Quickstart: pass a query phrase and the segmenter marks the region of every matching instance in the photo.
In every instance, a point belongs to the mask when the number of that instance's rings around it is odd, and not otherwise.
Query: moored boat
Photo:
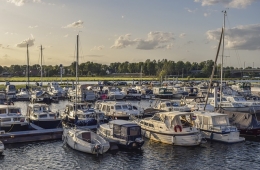
[[[102,154],[106,152],[107,152],[110,147],[110,146],[109,142],[104,139],[104,138],[90,130],[78,128],[64,127],[63,134],[63,141],[72,148],[79,151],[92,154]]]
[[[42,128],[46,129],[50,129],[57,128],[59,125],[60,127],[61,119],[58,114],[59,113],[53,112],[51,111],[50,107],[46,104],[38,103],[34,103],[36,104],[29,104],[27,108],[27,116],[29,120],[29,122],[34,124]]]
[[[193,126],[194,122],[195,121],[191,118],[193,117],[193,113],[189,112],[183,112],[176,111],[172,112],[163,112],[157,113],[152,117],[147,118],[143,119],[137,119],[133,121],[138,122],[142,129],[142,135],[149,139],[164,143],[169,144],[184,146],[190,146],[199,145],[201,142],[201,136],[200,132],[197,128]],[[189,116],[189,120],[185,118]]]
[[[228,117],[228,115],[215,112],[195,111],[194,114],[196,117],[195,124],[197,128],[201,130],[202,135],[207,139],[217,141],[228,143],[234,143],[241,142],[245,140],[245,138],[241,137],[240,138],[240,133],[237,127],[230,125]]]
[[[110,142],[115,143],[119,146],[118,147],[130,149],[138,149],[142,147],[144,143],[144,141],[142,138],[141,131],[141,127],[136,123],[124,120],[111,120],[113,121],[109,121],[109,123],[100,125],[100,126],[97,131],[97,133],[104,137],[106,139]]]

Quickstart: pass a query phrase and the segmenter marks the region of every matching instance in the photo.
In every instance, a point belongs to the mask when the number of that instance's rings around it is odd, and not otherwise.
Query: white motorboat
[[[228,143],[235,143],[245,141],[245,138],[241,137],[240,138],[240,133],[238,129],[234,126],[230,126],[228,115],[214,112],[196,111],[195,110],[194,114],[196,117],[195,123],[196,127],[200,129],[202,134],[206,139],[218,141]]]
[[[70,103],[68,104],[67,104],[64,111],[60,113],[61,118],[67,122],[73,123],[77,125],[78,126],[84,126],[91,129],[96,128],[97,128],[98,124],[98,123],[102,123],[107,122],[106,118],[104,113],[92,107],[92,103]]]
[[[29,118],[29,122],[34,124],[42,128],[47,129],[57,128],[60,124],[61,123],[61,119],[58,113],[51,111],[49,105],[41,103],[37,103],[35,104],[29,104],[27,108],[27,117]]]
[[[191,111],[196,111],[200,110],[201,111],[205,109],[207,111],[213,112],[215,110],[214,106],[213,106],[210,104],[206,104],[206,107],[205,104],[205,97],[197,97],[193,99],[189,101],[190,100],[182,99],[181,101],[181,105],[185,105],[191,109]]]
[[[105,86],[104,88],[103,86],[103,91],[105,91],[106,95],[107,93],[108,98],[112,100],[112,99],[117,100],[121,100],[125,98],[126,94],[122,93],[119,89],[120,88],[115,87]]]
[[[132,99],[141,100],[141,96],[142,96],[141,92],[138,92],[135,88],[123,87],[122,90],[122,92],[127,96],[124,98],[128,99]]]
[[[110,142],[116,143],[118,146],[119,147],[130,149],[138,149],[142,147],[144,143],[144,141],[142,138],[141,131],[141,127],[136,123],[124,120],[111,120],[113,121],[109,121],[109,123],[105,124],[101,124],[99,128],[98,129],[97,133],[104,137],[106,139]]]
[[[16,95],[16,100],[19,101],[29,101],[31,97],[31,96],[28,90],[24,88],[22,88],[21,87],[20,92],[19,91]]]
[[[10,99],[15,99],[16,97],[16,86],[14,85],[8,84],[10,85],[7,85],[5,90],[6,94],[6,97]]]
[[[143,110],[140,106],[135,105],[132,103],[127,102],[109,101],[97,101],[95,105],[95,108],[105,113],[105,115],[110,117],[114,119],[124,119],[128,120],[130,115],[138,117],[141,116],[142,116],[144,111]]]
[[[53,97],[57,97],[60,98],[65,97],[66,93],[63,89],[64,88],[61,88],[57,82],[52,82],[47,84],[49,85],[47,88],[48,93]]]
[[[192,112],[183,112],[175,111],[173,112],[163,112],[155,113],[154,117],[150,117],[143,119],[137,119],[133,121],[138,122],[142,129],[141,131],[143,136],[152,140],[158,141],[163,143],[184,146],[190,146],[199,145],[201,142],[201,134],[199,130],[195,127],[193,126],[194,122],[193,117],[194,116]],[[189,119],[185,118],[189,117]]]
[[[92,154],[102,154],[108,151],[110,147],[110,146],[109,142],[99,135],[95,133],[90,130],[86,129],[74,128],[64,127],[63,134],[63,141],[72,148],[79,151]]]
[[[217,101],[217,105],[225,110],[229,111],[240,112],[248,112],[250,111],[250,107],[245,106],[244,104],[235,102],[227,101],[226,98],[222,97],[220,103],[220,98],[218,97],[216,101]],[[213,98],[208,98],[208,103],[212,105],[213,107],[215,104],[215,99]]]
[[[0,140],[0,156],[4,151],[4,145]]]
[[[52,101],[52,96],[46,91],[39,89],[35,90],[34,90],[31,95],[31,102],[34,103],[51,103]]]
[[[189,112],[191,111],[191,107],[190,109],[187,105],[183,105],[182,107],[180,100],[170,100],[162,101],[160,100],[156,105],[154,108],[157,109],[168,111],[168,112],[173,111]]]
[[[29,123],[26,120],[25,116],[23,116],[21,112],[21,108],[16,106],[10,105],[0,105],[0,130],[7,132],[23,131],[28,130]]]

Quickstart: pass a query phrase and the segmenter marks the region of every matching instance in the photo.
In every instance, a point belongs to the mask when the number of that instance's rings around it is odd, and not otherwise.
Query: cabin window
[[[117,125],[114,124],[113,126],[113,130],[114,136],[119,137],[121,134],[121,127]]]
[[[110,106],[107,106],[107,112],[110,112]]]
[[[140,124],[144,124],[142,120],[140,123]]]
[[[129,135],[132,136],[136,136],[140,135],[140,127],[130,127],[129,130]]]
[[[152,124],[148,124],[150,125],[148,126],[153,128],[155,126]]]
[[[40,110],[40,108],[39,107],[35,107],[34,110],[35,112],[36,110],[36,112]]]
[[[11,109],[10,108],[9,113],[20,113],[20,110],[18,109]]]
[[[55,114],[49,114],[49,117],[55,117]]]
[[[139,109],[135,106],[133,106],[133,110],[137,110]]]
[[[170,103],[166,103],[167,108],[168,107],[171,107],[171,104]],[[164,107],[165,107],[165,104],[161,105]]]
[[[213,117],[213,122],[214,126],[228,125],[228,122],[225,116],[215,116],[217,117]]]
[[[103,105],[102,111],[106,111],[106,105]]]
[[[6,113],[6,109],[0,109],[0,114],[5,114]]]
[[[203,123],[204,125],[208,125],[208,118],[206,117],[203,118]]]
[[[11,118],[2,118],[0,119],[2,123],[3,122],[11,121]]]
[[[116,105],[115,108],[115,110],[120,110],[121,108],[121,106],[120,105]]]
[[[122,126],[121,129],[121,138],[126,139],[127,135],[127,127]]]
[[[146,122],[143,123],[145,124],[143,125],[148,126],[148,123]]]
[[[156,115],[154,116],[153,116],[152,120],[161,121],[160,117]]]
[[[114,106],[111,106],[111,110],[114,110]]]
[[[39,118],[47,118],[47,114],[41,114],[43,115],[39,115]]]
[[[13,121],[20,121],[20,118],[13,118]]]
[[[127,109],[128,111],[128,106],[126,105],[122,105],[123,110],[124,109]]]

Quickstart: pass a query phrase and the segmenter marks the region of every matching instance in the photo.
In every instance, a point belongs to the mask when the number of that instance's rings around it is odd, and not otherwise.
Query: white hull
[[[218,142],[232,143],[236,143],[240,142],[245,141],[245,138],[241,137],[239,137],[239,131],[222,134],[221,133],[217,133],[206,131],[201,130],[202,135],[207,139],[211,140],[220,141]]]
[[[182,135],[172,134],[163,134],[149,131],[149,130],[142,129],[141,132],[143,136],[152,140],[158,141],[163,143],[176,145],[185,146],[192,146],[199,145],[201,141],[201,134],[199,133],[186,134],[180,133],[178,133]]]
[[[4,145],[0,140],[0,156],[4,151]]]
[[[236,112],[249,112],[250,108],[251,107],[223,107],[224,110]]]
[[[107,152],[110,147],[109,143],[108,142],[102,143],[97,142],[99,137],[93,132],[91,132],[91,140],[87,141],[84,141],[84,140],[77,137],[73,136],[68,133],[70,131],[65,129],[64,128],[63,136],[63,140],[72,148],[79,151],[92,154],[102,154],[106,152]],[[98,143],[101,147],[100,150],[96,151],[95,147],[97,146]],[[92,137],[96,137],[97,140],[92,139]]]

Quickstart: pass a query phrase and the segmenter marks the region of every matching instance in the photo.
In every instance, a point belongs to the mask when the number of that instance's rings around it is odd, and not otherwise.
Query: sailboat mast
[[[28,85],[27,83],[29,89],[29,71],[30,73],[29,68],[29,57],[28,44],[27,45],[27,81]]]
[[[78,60],[79,56],[78,50],[79,52],[78,47],[79,35],[77,35],[77,39],[76,52],[77,50],[76,57],[76,96],[75,94],[76,98],[76,105],[77,103],[77,99],[78,97],[77,98],[78,92],[77,92],[78,78],[78,61],[79,59]]]
[[[41,86],[42,84],[42,78],[43,74],[42,69],[42,44],[41,47]]]
[[[225,18],[227,14],[226,15],[226,11],[227,10],[223,11],[224,15],[223,26],[223,31],[222,46],[222,50],[221,65],[221,75],[220,90],[220,103],[221,105],[222,98],[223,84],[223,65],[224,51],[224,46],[225,44],[224,45],[225,36],[224,38],[225,33],[224,35],[225,31]]]

